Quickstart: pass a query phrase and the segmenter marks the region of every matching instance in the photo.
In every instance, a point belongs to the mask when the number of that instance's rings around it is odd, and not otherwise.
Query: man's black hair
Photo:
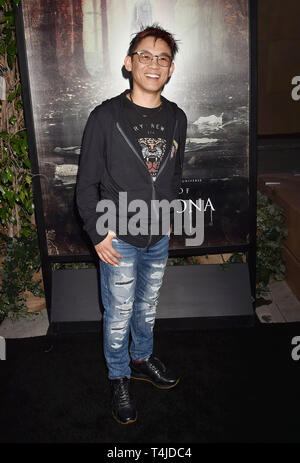
[[[154,24],[151,26],[149,26],[143,29],[134,36],[130,43],[127,55],[131,55],[136,49],[141,41],[145,38],[150,36],[155,38],[155,40],[160,39],[164,40],[168,45],[171,51],[172,58],[173,60],[178,50],[178,45],[172,34],[159,26],[160,25]]]

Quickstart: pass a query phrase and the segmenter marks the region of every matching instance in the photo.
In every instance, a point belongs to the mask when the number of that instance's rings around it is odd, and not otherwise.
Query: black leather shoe
[[[112,413],[114,418],[118,423],[123,424],[129,424],[135,422],[137,418],[137,414],[134,403],[130,397],[129,390],[129,380],[126,376],[125,378],[119,379],[110,380],[112,389]]]
[[[130,365],[131,369],[131,378],[138,380],[142,380],[147,381],[151,383],[155,386],[160,389],[170,389],[174,387],[178,384],[180,378],[175,375],[169,370],[166,367],[158,358],[151,355],[149,359],[144,361],[141,363],[135,363],[133,360]]]

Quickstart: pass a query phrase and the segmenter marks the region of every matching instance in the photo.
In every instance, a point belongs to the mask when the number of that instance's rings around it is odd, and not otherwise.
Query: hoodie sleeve
[[[83,133],[81,148],[80,159],[76,189],[76,201],[79,213],[83,221],[83,227],[89,236],[93,244],[95,245],[102,241],[106,236],[101,236],[97,233],[96,226],[97,219],[102,214],[96,211],[96,206],[100,198],[99,191],[99,187],[105,166],[105,139],[101,122],[99,116],[99,112],[95,108],[90,114]]]

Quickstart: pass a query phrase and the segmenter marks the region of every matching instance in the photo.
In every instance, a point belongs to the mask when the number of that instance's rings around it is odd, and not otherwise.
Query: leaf
[[[22,202],[24,202],[25,198],[25,194],[23,190],[22,189],[19,193],[19,196]]]
[[[19,133],[20,138],[25,138],[25,139],[27,138],[27,134],[26,129],[22,129]]]
[[[9,123],[13,125],[16,121],[16,117],[17,116],[13,115],[9,118]]]
[[[228,269],[230,266],[231,265],[227,262],[220,264],[220,266],[224,272],[225,271],[228,270]]]
[[[13,101],[16,96],[16,94],[17,93],[13,92],[9,94],[7,100],[9,102]]]
[[[29,201],[25,201],[24,204],[26,211],[31,214],[33,213],[33,205],[32,201],[28,200]]]
[[[13,182],[14,178],[14,174],[12,170],[8,167],[7,166],[6,170],[8,181]]]
[[[13,17],[9,17],[8,19],[8,23],[10,26],[14,26],[14,18]]]
[[[1,177],[2,182],[5,184],[8,182],[8,177],[6,172],[2,172]]]
[[[31,167],[30,161],[28,157],[23,159],[25,165],[29,168]],[[29,183],[31,183],[31,179],[30,178],[30,182],[26,182]]]
[[[4,43],[6,47],[11,43],[12,36],[12,32],[11,28],[7,27],[9,28],[5,28],[4,39]],[[7,56],[10,58],[12,58],[12,56],[10,55]],[[3,31],[4,33],[4,30]]]
[[[7,57],[7,61],[10,69],[12,70],[14,66],[15,61],[15,57],[11,55],[8,54]]]
[[[7,142],[9,137],[8,133],[5,131],[1,131],[0,133],[0,137],[5,141]]]
[[[8,190],[6,193],[6,197],[8,200],[10,206],[13,207],[14,205],[15,194],[14,193],[12,190]]]
[[[15,41],[7,45],[7,53],[10,55],[16,55],[17,51],[17,50],[16,46]]]
[[[22,101],[15,101],[14,106],[14,107],[17,111],[23,107],[23,105]]]
[[[231,263],[243,263],[243,258],[241,254],[239,253],[233,253],[229,260],[230,260]]]

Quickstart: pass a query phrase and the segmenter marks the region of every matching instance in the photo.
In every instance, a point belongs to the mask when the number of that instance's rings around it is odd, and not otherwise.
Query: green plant
[[[234,252],[229,258],[227,261],[225,261],[221,264],[220,265],[223,270],[227,270],[231,263],[241,263],[245,262],[243,260],[244,253],[240,252]],[[223,255],[221,255],[223,260],[224,260]]]
[[[79,269],[84,269],[95,268],[95,263],[91,262],[80,262],[76,263],[72,262],[73,263],[56,263],[52,264],[52,270],[60,270]]]
[[[40,258],[36,231],[31,230],[27,236],[14,237],[12,238],[2,233],[0,235],[0,253],[5,256],[0,271],[2,282],[0,293],[0,305],[2,312],[2,319],[6,316],[12,319],[16,319],[22,316],[31,317],[35,315],[29,313],[26,304],[25,291],[31,291],[35,296],[42,297],[44,293],[40,285],[41,280],[33,281],[33,275],[40,270]]]
[[[283,210],[278,206],[268,197],[262,194],[258,190],[257,195],[257,237],[256,260],[256,299],[262,298],[269,293],[269,283],[273,280],[280,280],[284,279],[285,273],[285,267],[281,252],[284,240],[287,235],[287,231],[284,225],[285,219]],[[224,271],[229,267],[231,263],[243,263],[243,254],[238,252],[234,252],[227,261],[220,265]],[[263,300],[264,304],[267,301]]]
[[[195,257],[193,256],[189,257],[170,257],[167,262],[168,267],[169,266],[176,265],[184,265],[197,264],[199,263],[195,261]]]
[[[2,228],[8,236],[29,236],[32,228],[34,207],[33,202],[30,167],[26,130],[24,124],[23,105],[21,91],[20,75],[18,66],[13,4],[18,4],[20,0],[0,0],[0,74],[5,81],[6,93],[6,99],[1,100],[0,153],[0,167],[1,171],[0,178],[0,219]]]
[[[285,227],[285,219],[283,210],[280,207],[273,203],[272,199],[258,192],[257,195],[257,241],[256,264],[256,297],[259,298],[269,293],[268,284],[273,280],[283,280],[285,273],[285,265],[281,253],[283,246],[283,242],[287,235],[287,231]]]

